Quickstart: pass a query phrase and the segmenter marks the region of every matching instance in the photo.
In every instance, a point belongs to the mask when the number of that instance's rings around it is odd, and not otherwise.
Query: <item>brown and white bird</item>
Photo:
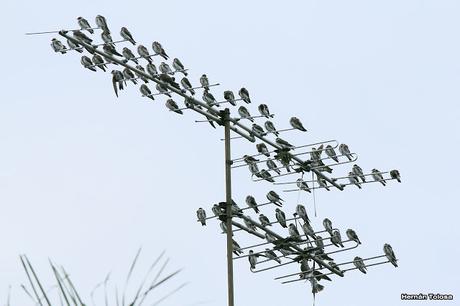
[[[346,156],[351,162],[353,160],[353,156],[350,151],[348,145],[344,144],[340,144],[339,147],[339,151],[342,155]]]
[[[304,132],[308,131],[304,128],[304,127],[302,123],[299,118],[295,117],[291,117],[289,123],[290,121],[290,125],[295,129],[297,129]]]
[[[204,209],[200,207],[197,211],[197,217],[200,222],[201,222],[202,226],[205,226],[206,224],[206,213]]]
[[[374,181],[379,182],[384,186],[386,186],[386,182],[382,175],[380,171],[374,168],[371,172],[372,172],[372,176],[374,180]]]
[[[364,263],[362,258],[358,256],[357,255],[354,259],[353,263],[358,270],[365,274],[367,273],[367,269]]]
[[[347,229],[346,234],[349,240],[355,241],[356,243],[361,244],[360,240],[356,233],[353,229]]]
[[[186,76],[188,75],[184,66],[178,58],[174,58],[172,63],[173,67],[175,70],[175,72],[180,72]]]
[[[243,101],[249,104],[250,102],[251,104],[250,96],[249,98],[249,93],[247,89],[243,87],[239,91],[239,95]]]
[[[81,29],[82,30],[86,30],[93,35],[94,31],[91,27],[89,23],[86,19],[82,17],[78,17],[77,20],[79,25]]]
[[[159,55],[166,60],[170,57],[168,56],[160,43],[156,41],[155,40],[152,44],[152,48],[155,53]]]
[[[399,183],[401,183],[401,179],[400,174],[398,170],[391,170],[390,173],[390,175],[392,179],[396,179]]]
[[[134,45],[136,45],[136,44],[135,40],[134,40],[132,35],[129,30],[125,27],[122,27],[120,31],[120,36]]]

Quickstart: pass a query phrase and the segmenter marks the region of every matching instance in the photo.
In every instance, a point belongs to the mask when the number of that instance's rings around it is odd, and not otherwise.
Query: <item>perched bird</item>
[[[107,23],[105,17],[101,15],[97,15],[95,18],[96,25],[100,28],[105,32],[111,33],[107,25]]]
[[[253,250],[249,250],[249,254],[248,258],[250,265],[251,270],[256,268],[257,261],[257,257],[259,256],[253,254],[255,253],[253,251]]]
[[[272,133],[276,135],[277,136],[279,136],[279,134],[274,125],[272,121],[267,120],[264,124],[265,128],[266,129],[268,133]]]
[[[155,53],[159,55],[166,60],[170,57],[168,56],[160,43],[156,41],[155,40],[152,44],[152,48]]]
[[[260,177],[269,182],[275,182],[271,175],[267,170],[263,169],[259,172],[260,176]]]
[[[127,61],[132,60],[134,63],[139,64],[139,63],[132,51],[129,49],[130,48],[124,47],[122,51],[122,55],[124,56]]]
[[[328,276],[319,271],[315,270],[312,273],[314,277],[318,281],[325,279],[324,280],[332,281]]]
[[[337,162],[338,164],[339,160],[334,149],[331,145],[327,145],[325,149],[325,152],[328,157],[332,159],[336,162]]]
[[[55,38],[54,37],[51,41],[51,46],[55,53],[56,52],[60,52],[58,53],[65,54],[67,52],[67,48],[64,46],[62,42]]]
[[[390,175],[392,179],[396,179],[399,183],[401,183],[401,179],[400,174],[398,170],[391,170],[390,173]]]
[[[249,93],[247,89],[243,87],[239,91],[239,95],[243,101],[249,104],[250,102],[251,104],[250,96],[249,98]]]
[[[182,110],[180,110],[177,104],[174,100],[170,99],[168,99],[165,104],[168,109],[174,112],[179,114],[183,114]]]
[[[181,80],[181,84],[184,89],[189,91],[192,95],[195,95],[195,92],[189,80],[187,79],[189,78],[183,77]]]
[[[317,236],[316,236],[314,231],[309,222],[305,222],[302,226],[304,233],[307,237],[309,236],[314,239],[316,239]]]
[[[257,151],[262,154],[268,157],[270,156],[270,154],[268,150],[268,149],[264,143],[258,143],[260,144],[256,144]]]
[[[360,167],[356,164],[354,164],[352,168],[353,173],[358,177],[364,182],[366,182],[366,181],[362,168]]]
[[[188,75],[186,71],[184,66],[178,58],[174,58],[172,63],[173,67],[176,71],[176,72],[180,72],[184,74],[184,76],[186,76]]]
[[[222,233],[226,234],[227,232],[227,227],[226,222],[222,222],[224,221],[220,222],[220,227],[222,231]]]
[[[308,131],[304,128],[304,127],[301,121],[296,117],[291,117],[289,123],[290,121],[290,125],[295,129],[297,129],[304,132]]]
[[[141,79],[144,83],[148,83],[149,82],[148,79],[141,74],[135,71],[136,76]],[[145,73],[145,71],[144,67],[140,65],[136,65],[136,69],[137,69]]]
[[[333,244],[337,247],[339,247],[339,246],[343,248],[344,246],[341,237],[340,232],[338,230],[334,230],[330,239]]]
[[[206,224],[206,213],[204,209],[200,207],[197,211],[197,217],[200,222],[201,222],[202,226],[205,226]]]
[[[96,54],[94,54],[92,58],[92,62],[98,67],[105,72],[107,68],[106,64],[105,64],[103,59],[100,55]]]
[[[220,208],[218,204],[214,204],[212,208],[212,211],[215,216],[218,217],[222,214],[222,210]]]
[[[125,80],[129,81],[129,80],[133,82],[133,84],[137,85],[137,81],[135,80],[135,76],[133,72],[128,68],[125,68],[123,71],[123,73]]]
[[[250,164],[257,163],[255,162],[260,161],[252,156],[246,155],[244,155],[243,158],[244,162],[249,165]]]
[[[152,63],[152,58],[151,60],[149,52],[148,50],[145,46],[141,45],[139,45],[137,49],[138,53],[141,57],[145,59],[150,63]]]
[[[278,137],[275,140],[276,144],[277,144],[283,148],[293,148],[294,146],[288,142],[283,139],[282,139]]]
[[[82,30],[86,30],[93,35],[94,31],[91,27],[89,23],[86,19],[82,17],[78,17],[77,20],[79,25],[81,29]]]
[[[95,72],[97,71],[92,62],[90,58],[84,55],[81,58],[81,64],[86,68]]]
[[[256,206],[258,205],[254,197],[250,195],[248,195],[245,200],[247,205],[253,209],[258,214],[260,212],[258,207]]]
[[[115,93],[118,98],[118,89],[121,90],[123,90],[123,85],[124,77],[122,72],[118,70],[113,70],[111,71],[112,75],[112,82]],[[118,88],[117,86],[118,84]]]
[[[209,81],[206,75],[207,74],[203,74],[200,78],[200,83],[202,87],[206,90],[209,90]]]
[[[295,240],[301,240],[300,234],[296,227],[293,223],[290,223],[288,227],[289,235]]]
[[[327,181],[324,179],[318,176],[317,179],[317,181],[320,187],[324,188],[328,191],[330,191],[330,189],[327,184]]]
[[[357,235],[355,231],[352,229],[347,229],[346,234],[349,240],[355,241],[356,243],[361,244],[360,240]]]
[[[167,63],[163,62],[161,62],[159,66],[159,69],[161,73],[166,74],[173,74],[173,72],[169,65]]]
[[[310,277],[309,280],[311,284],[312,290],[312,294],[316,294],[320,292],[324,289],[324,286],[318,283],[318,282],[314,277]]]
[[[90,44],[94,41],[86,35],[80,31],[79,30],[75,30],[74,32],[73,30],[73,36],[75,39],[85,43]]]
[[[227,90],[225,91],[224,92],[224,99],[230,103],[231,105],[236,106],[236,102],[235,100],[234,93],[232,91],[228,90]]]
[[[272,243],[276,243],[277,241],[276,237],[274,237],[271,235],[267,233],[265,233],[265,240],[266,238],[267,242]],[[281,252],[281,249],[280,250]]]
[[[275,252],[267,248],[265,250],[265,255],[268,259],[273,260],[279,263],[280,265],[281,263],[281,259],[279,258],[278,257]]]
[[[263,128],[259,125],[255,123],[253,123],[252,128],[252,133],[256,135],[263,136],[265,135],[265,132]]]
[[[245,217],[244,222],[246,226],[247,227],[253,231],[257,231],[257,227],[254,224],[251,218],[249,217],[251,216],[247,216],[246,215],[247,219]]]
[[[134,45],[136,45],[136,44],[135,40],[134,40],[132,35],[126,27],[122,27],[120,31],[120,36]]]
[[[251,178],[255,175],[257,177],[261,177],[259,169],[256,163],[251,163],[253,164],[249,164],[248,167],[252,175],[251,174]]]
[[[153,100],[154,100],[154,98],[152,94],[150,89],[146,86],[148,85],[142,84],[139,89],[143,96],[144,96]]]
[[[296,184],[299,189],[307,192],[311,193],[311,190],[305,181],[301,178],[299,178],[298,180],[297,178]]]
[[[242,106],[241,105],[238,109],[238,114],[240,115],[241,119],[247,119],[251,121],[252,122],[254,122],[254,120],[249,112],[246,107]]]
[[[281,172],[278,168],[278,167],[275,162],[271,159],[268,159],[266,162],[267,167],[271,170],[275,172],[279,175],[281,174]]]
[[[382,175],[380,171],[374,168],[371,172],[372,172],[372,176],[375,182],[376,181],[382,183],[383,186],[386,186],[386,182]]]
[[[339,267],[334,261],[330,261],[328,262],[329,266],[330,266],[335,269],[338,270],[338,271],[343,273],[343,272]]]
[[[78,45],[79,44],[73,42],[72,40],[68,39],[67,38],[67,43],[70,49],[74,50],[80,53],[82,53],[83,52],[82,47]]]
[[[203,95],[203,99],[208,105],[212,107],[213,106],[219,106],[215,103],[217,103],[216,99],[214,97],[208,90],[204,90]]]
[[[118,52],[113,45],[112,45],[107,44],[103,46],[103,51],[109,55],[114,55],[122,57],[123,55]]]
[[[268,107],[266,104],[260,104],[258,107],[259,113],[263,116],[267,118],[273,118],[274,116],[272,113],[271,115]]]
[[[304,206],[300,204],[299,203],[296,207],[296,214],[305,222],[310,222],[310,221],[307,214],[306,210]]]
[[[350,183],[355,185],[360,189],[362,188],[358,179],[358,178],[354,172],[350,172],[349,171],[348,178],[350,182]]]
[[[340,144],[339,147],[339,152],[343,155],[344,155],[351,161],[353,160],[353,156],[350,152],[349,147],[345,144]]]
[[[333,234],[332,223],[330,219],[326,218],[323,221],[323,225],[327,232],[332,236]]]
[[[166,95],[171,98],[171,93],[170,95],[169,91],[163,84],[157,83],[156,85],[156,89],[161,93]]]
[[[271,226],[269,219],[265,215],[261,213],[259,216],[259,220],[262,226]]]
[[[308,263],[308,259],[302,259],[300,262],[300,269],[302,273],[300,274],[300,278],[304,279],[308,277],[307,276],[305,276],[311,272],[311,268]]]
[[[383,249],[386,256],[389,261],[396,267],[398,267],[397,262],[397,260],[394,253],[392,248],[391,245],[387,244],[384,244],[384,248]]]
[[[268,200],[276,205],[281,207],[282,205],[282,201],[284,201],[285,200],[281,199],[279,195],[274,191],[269,191],[266,196]]]
[[[281,210],[282,209],[277,208],[275,210],[275,216],[277,220],[282,227],[287,228],[286,219],[285,213]]]
[[[317,235],[315,240],[314,241],[318,249],[319,248],[320,250],[324,249],[324,245],[323,238],[321,236]]]
[[[233,249],[233,253],[238,256],[242,254],[243,254],[243,250],[241,250],[241,248],[237,242],[233,239],[232,238]]]
[[[358,256],[357,255],[354,259],[353,263],[359,270],[360,271],[365,274],[367,273],[367,269],[364,263],[362,258]]]

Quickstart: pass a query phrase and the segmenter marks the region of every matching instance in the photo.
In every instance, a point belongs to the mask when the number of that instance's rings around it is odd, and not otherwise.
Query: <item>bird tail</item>
[[[356,184],[359,189],[362,189],[361,185],[359,183],[357,184]]]

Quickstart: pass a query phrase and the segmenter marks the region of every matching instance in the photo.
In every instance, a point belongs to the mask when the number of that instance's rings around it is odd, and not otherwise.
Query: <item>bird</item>
[[[222,222],[224,221],[220,222],[220,227],[222,231],[222,233],[226,234],[227,232],[227,227],[226,222]],[[233,237],[233,234],[232,235]]]
[[[328,157],[332,159],[336,162],[337,162],[338,164],[339,160],[334,149],[331,145],[327,145],[325,149],[325,152]]]
[[[285,213],[281,210],[282,209],[277,208],[275,210],[275,216],[278,222],[282,227],[287,228],[286,219]]]
[[[265,215],[261,213],[259,216],[259,220],[261,224],[263,227],[267,226],[271,226],[269,219]]]
[[[251,179],[254,176],[259,177],[261,176],[260,173],[259,169],[256,163],[251,163],[253,164],[249,164],[248,167],[252,175],[251,174]]]
[[[396,179],[399,183],[401,183],[401,179],[400,174],[398,170],[391,170],[390,173],[390,175],[392,179]]]
[[[200,207],[197,211],[197,217],[200,222],[201,222],[202,226],[205,226],[206,224],[206,213],[204,209]]]
[[[108,44],[113,46],[114,48],[113,40],[111,36],[110,32],[103,31],[101,34],[101,37],[105,44]]]
[[[302,273],[300,274],[300,278],[304,279],[308,277],[305,276],[311,272],[311,268],[308,263],[308,259],[302,259],[300,262],[300,269]]]
[[[67,43],[70,49],[74,50],[80,53],[82,53],[83,52],[82,47],[81,47],[76,43],[69,39],[67,39]]]
[[[122,50],[122,54],[125,58],[127,61],[132,60],[134,63],[139,64],[139,63],[132,51],[129,48],[125,47]]]
[[[206,90],[209,90],[209,81],[206,75],[207,74],[203,74],[200,78],[200,83],[202,87]]]
[[[281,207],[282,205],[282,201],[284,201],[284,200],[280,198],[278,194],[274,191],[269,191],[266,196],[268,200],[276,205]]]
[[[346,234],[349,240],[355,241],[356,243],[361,244],[360,240],[356,233],[353,229],[347,229]]]
[[[371,172],[372,172],[372,176],[374,180],[375,181],[379,182],[384,186],[386,186],[386,182],[382,175],[380,171],[374,168]]]
[[[92,62],[98,67],[105,72],[107,68],[107,67],[103,59],[100,55],[96,54],[94,54],[92,58]]]
[[[258,107],[259,113],[263,116],[267,118],[273,118],[274,116],[272,113],[271,115],[268,107],[266,104],[260,104]]]
[[[244,155],[243,158],[244,162],[249,165],[250,164],[257,163],[259,160],[253,157],[254,156]]]
[[[268,259],[273,260],[279,263],[280,265],[281,263],[281,259],[279,258],[278,257],[275,252],[267,248],[265,250],[265,255]]]
[[[297,178],[296,184],[299,189],[307,192],[311,193],[311,190],[305,181],[301,178],[299,178],[298,180]]]
[[[275,182],[271,175],[267,170],[263,169],[259,172],[261,178],[269,182]]]
[[[256,206],[258,205],[254,197],[250,195],[248,195],[245,200],[246,204],[251,208],[258,214],[260,211],[258,207]]]
[[[238,109],[238,114],[240,115],[241,119],[247,119],[251,121],[252,122],[254,122],[254,120],[249,112],[246,107],[242,106],[241,105]]]
[[[255,123],[253,123],[252,128],[252,133],[256,135],[263,136],[265,135],[265,132],[263,128],[259,125]]]
[[[249,93],[247,89],[243,87],[239,91],[239,95],[243,101],[249,104],[250,102],[251,104],[250,96],[249,98]]]
[[[278,176],[279,174],[280,176],[281,172],[278,168],[278,167],[275,162],[271,159],[268,159],[266,162],[267,167],[271,170],[277,173]]]
[[[339,152],[343,155],[344,155],[351,161],[353,160],[353,156],[350,152],[348,145],[344,144],[340,144],[339,147]]]
[[[305,222],[310,222],[305,208],[302,204],[298,204],[296,207],[296,214]]]
[[[122,72],[118,70],[113,70],[111,71],[112,75],[112,82],[115,93],[118,98],[118,89],[121,90],[123,90],[123,85],[124,77]],[[117,86],[118,84],[118,88]]]
[[[362,168],[356,164],[354,164],[352,168],[353,173],[358,177],[364,182],[366,182],[366,181]]]
[[[338,270],[338,271],[343,273],[343,272],[339,267],[334,261],[330,261],[328,262],[329,266],[330,266],[335,269]]]
[[[174,100],[170,99],[168,99],[165,104],[168,109],[174,112],[182,115],[183,114],[182,110],[180,110],[177,104]]]
[[[290,121],[290,125],[295,129],[297,129],[304,132],[308,131],[304,128],[304,127],[302,123],[299,118],[295,117],[291,117],[289,123]]]
[[[325,249],[324,248],[324,244],[323,239],[321,236],[317,235],[315,240],[314,241],[318,249],[319,248],[321,250]]]
[[[78,17],[77,20],[79,25],[81,29],[82,30],[86,30],[93,35],[94,31],[91,27],[89,23],[86,19],[82,17]]]
[[[300,234],[296,227],[293,223],[290,223],[288,227],[289,235],[295,240],[301,240]]]
[[[277,144],[283,148],[293,148],[294,146],[285,140],[281,138],[277,137],[275,140],[276,144]]]
[[[149,76],[156,77],[158,76],[158,72],[156,66],[152,63],[148,63],[146,66],[146,71],[151,75]]]
[[[123,55],[119,53],[113,45],[112,45],[107,44],[103,46],[103,51],[109,55],[115,56],[114,55],[122,57]]]
[[[77,40],[84,43],[90,44],[94,41],[93,40],[79,30],[75,30],[74,32],[73,30],[73,37]]]
[[[96,25],[100,28],[105,32],[111,33],[107,25],[107,23],[105,17],[101,15],[97,15],[95,18]]]
[[[237,242],[233,239],[232,238],[233,249],[233,253],[238,256],[242,254],[243,254],[243,250],[241,250],[241,248]]]
[[[254,224],[251,218],[249,217],[251,216],[246,216],[246,218],[244,220],[245,225],[250,229],[253,231],[257,231],[257,227]]]
[[[319,271],[315,270],[313,271],[312,272],[312,273],[314,277],[318,281],[325,279],[324,280],[332,281],[331,278],[330,278],[326,275]]]
[[[272,243],[276,243],[277,241],[276,237],[273,236],[267,233],[265,233],[265,240],[266,238],[267,242]],[[281,252],[281,249],[280,250]]]
[[[340,247],[339,246],[343,248],[344,246],[341,237],[340,232],[338,230],[334,230],[330,239],[333,244],[338,247]]]
[[[348,174],[348,178],[350,182],[350,183],[355,185],[360,189],[362,188],[358,179],[358,178],[354,172],[349,172]]]
[[[314,239],[316,239],[316,236],[314,231],[309,222],[305,222],[302,226],[304,233],[307,237],[309,236]]]
[[[265,128],[266,129],[268,133],[272,133],[276,135],[277,136],[279,136],[279,132],[276,129],[272,121],[267,120],[264,124]]]
[[[188,75],[186,71],[184,66],[178,58],[174,58],[172,63],[173,67],[176,71],[176,72],[180,72],[184,74],[184,76],[186,76]]]
[[[269,153],[268,149],[264,143],[258,143],[260,144],[256,144],[257,151],[262,154],[268,157],[270,156],[270,151]]]
[[[318,281],[313,277],[309,277],[308,280],[310,281],[312,289],[312,294],[314,294],[314,295],[320,292],[324,289],[324,286],[318,283]]]
[[[138,71],[134,71],[137,77],[141,79],[144,83],[148,83],[149,82],[147,78],[143,75],[142,74],[137,72]],[[141,71],[145,73],[145,71],[144,67],[140,65],[136,65],[136,69]]]
[[[195,95],[195,93],[194,89],[193,89],[191,84],[187,77],[183,77],[181,80],[181,84],[184,89],[189,91],[192,95]]]
[[[51,46],[54,51],[59,53],[64,54],[67,52],[67,48],[64,46],[62,42],[55,38],[54,37],[51,41]]]
[[[207,90],[204,90],[202,99],[211,107],[214,106],[218,106],[217,102],[213,95]]]
[[[228,90],[227,90],[225,91],[224,92],[224,99],[230,103],[231,105],[236,106],[236,102],[235,100],[234,93],[232,91]]]
[[[327,232],[332,236],[333,234],[332,223],[330,219],[326,218],[323,221],[323,225]]]
[[[392,248],[390,244],[385,243],[383,249],[386,256],[389,261],[396,267],[398,267],[397,262],[397,260],[394,253]]]
[[[171,94],[167,91],[169,91],[163,84],[157,83],[156,85],[156,89],[161,93],[166,95],[171,98]]]
[[[220,208],[218,204],[214,204],[212,208],[212,211],[215,216],[218,217],[222,214],[222,210]]]
[[[134,45],[136,45],[136,44],[135,40],[134,40],[132,35],[126,27],[122,27],[120,31],[120,36]]]
[[[318,176],[317,177],[317,181],[320,187],[324,188],[328,191],[330,191],[330,189],[327,185],[327,181],[325,179]]]
[[[164,62],[161,62],[159,66],[159,69],[161,73],[166,74],[173,74],[172,70],[168,64]]]
[[[166,60],[170,57],[168,56],[160,43],[156,41],[155,40],[152,44],[152,48],[155,53],[159,55]]]
[[[139,89],[143,96],[144,96],[153,100],[154,100],[154,98],[152,94],[150,89],[146,86],[148,85],[142,84]]]
[[[257,260],[257,256],[255,255],[254,254],[253,250],[249,250],[249,254],[248,258],[250,265],[251,269],[255,269],[256,268]]]
[[[135,80],[135,76],[133,72],[128,68],[125,68],[123,71],[123,73],[125,80],[129,80],[133,82],[133,84],[137,85],[137,81]]]
[[[145,59],[150,63],[152,63],[152,58],[151,60],[150,55],[148,49],[143,45],[139,45],[137,49],[138,53],[141,57]]]
[[[90,58],[84,55],[81,58],[81,64],[86,68],[95,72],[97,71],[92,62]]]
[[[365,274],[367,273],[367,269],[364,263],[362,258],[358,256],[356,256],[353,261],[353,263],[356,267],[360,271]]]

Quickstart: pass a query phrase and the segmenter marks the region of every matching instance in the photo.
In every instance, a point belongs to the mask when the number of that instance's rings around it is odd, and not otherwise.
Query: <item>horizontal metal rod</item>
[[[286,219],[286,222],[294,220],[302,219],[299,217],[294,217],[292,218]],[[270,222],[269,225],[278,224],[279,222],[277,221],[273,221],[275,222]],[[234,230],[234,232],[240,231],[238,230]]]
[[[221,83],[217,83],[213,84],[207,85],[207,87],[212,87],[221,85],[219,84]],[[203,86],[199,86],[197,87],[193,87],[190,89],[200,89],[204,88]]]
[[[241,230],[243,230],[258,237],[262,239],[265,239],[264,235],[261,234],[255,231],[254,231],[247,227],[233,220],[232,219],[232,224],[239,228]],[[239,248],[242,250],[244,250],[244,248]]]
[[[34,35],[49,34],[53,34],[61,32],[63,30],[59,30],[57,31],[51,31],[35,32],[30,32],[24,34],[26,35]],[[66,30],[67,31],[73,32],[76,31],[82,31],[81,27],[80,29]],[[100,29],[99,27],[91,28],[91,29],[96,30],[96,29]]]
[[[372,181],[360,182],[359,183],[360,185],[364,184],[375,183],[380,183],[379,181],[373,180]],[[283,192],[293,192],[301,190],[299,189],[290,189],[286,190],[283,190]],[[356,184],[350,183],[344,183],[346,184],[341,184],[341,186],[345,187],[347,186],[354,185]],[[324,188],[326,187],[316,186],[314,187],[309,188],[312,189],[319,189]],[[385,181],[388,181],[395,180],[395,178],[385,178]]]

